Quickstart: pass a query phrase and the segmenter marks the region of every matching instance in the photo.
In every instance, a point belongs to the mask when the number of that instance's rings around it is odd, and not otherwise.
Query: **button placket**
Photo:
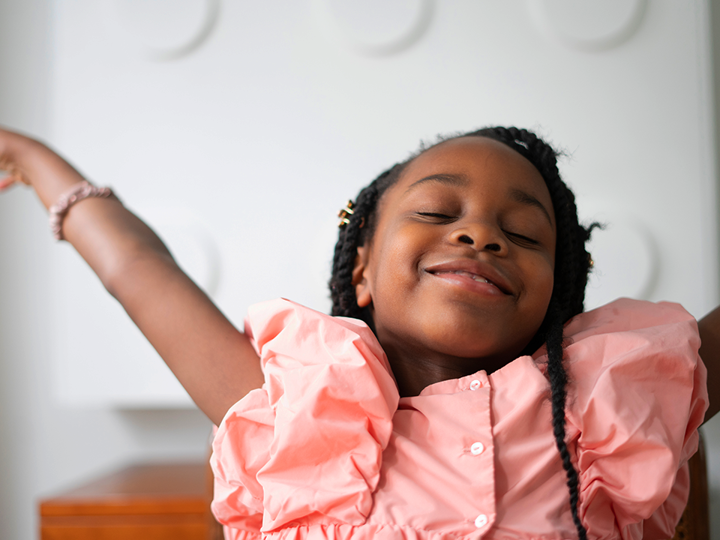
[[[467,387],[473,394],[471,401],[475,410],[480,413],[473,424],[469,426],[472,439],[466,441],[465,452],[472,461],[468,462],[468,466],[472,469],[476,484],[475,487],[477,495],[474,501],[477,514],[475,518],[470,517],[470,522],[483,533],[488,530],[495,518],[494,481],[492,424],[490,414],[490,380],[482,372],[475,375]]]

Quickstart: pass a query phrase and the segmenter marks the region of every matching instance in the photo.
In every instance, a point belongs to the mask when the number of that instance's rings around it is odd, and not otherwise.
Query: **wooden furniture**
[[[42,540],[206,540],[218,538],[219,527],[210,514],[211,478],[208,474],[209,466],[204,463],[188,463],[184,464],[154,464],[133,466],[40,502],[40,527]]]
[[[710,540],[709,521],[709,508],[707,470],[704,442],[701,436],[697,453],[689,461],[689,466],[691,487],[688,504],[674,535],[673,540]]]

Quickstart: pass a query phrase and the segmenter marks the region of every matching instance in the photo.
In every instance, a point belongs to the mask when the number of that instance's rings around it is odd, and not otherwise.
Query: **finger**
[[[0,191],[3,191],[7,189],[11,186],[18,182],[18,179],[14,176],[16,175],[8,175],[0,179]]]

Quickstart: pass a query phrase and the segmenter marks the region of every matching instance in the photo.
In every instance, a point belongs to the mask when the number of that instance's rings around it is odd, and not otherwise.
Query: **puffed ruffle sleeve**
[[[571,383],[567,410],[568,432],[575,430],[580,486],[579,512],[591,538],[615,538],[632,539],[653,537],[670,538],[686,504],[688,493],[687,461],[697,449],[699,428],[707,407],[706,370],[698,355],[700,341],[695,320],[679,305],[667,303],[657,304],[621,299],[570,322],[564,331],[569,344],[566,349],[566,362]]]
[[[262,389],[252,391],[229,410],[215,434],[211,463],[215,476],[215,494],[212,508],[220,523],[247,533],[269,532],[285,525],[300,526],[312,523],[363,524],[372,507],[372,494],[378,484],[382,453],[392,433],[392,420],[399,398],[385,355],[371,330],[362,322],[352,319],[330,317],[286,300],[276,300],[251,307],[244,329],[259,353],[266,381]]]

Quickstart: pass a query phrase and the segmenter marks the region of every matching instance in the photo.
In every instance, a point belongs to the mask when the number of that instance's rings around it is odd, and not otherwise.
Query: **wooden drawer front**
[[[133,466],[40,502],[40,524],[41,540],[208,540],[211,536],[211,531],[219,528],[210,515],[209,510],[210,497],[207,464],[160,464]]]
[[[208,523],[204,516],[145,516],[100,516],[62,517],[43,518],[41,526],[41,540],[208,540]]]

